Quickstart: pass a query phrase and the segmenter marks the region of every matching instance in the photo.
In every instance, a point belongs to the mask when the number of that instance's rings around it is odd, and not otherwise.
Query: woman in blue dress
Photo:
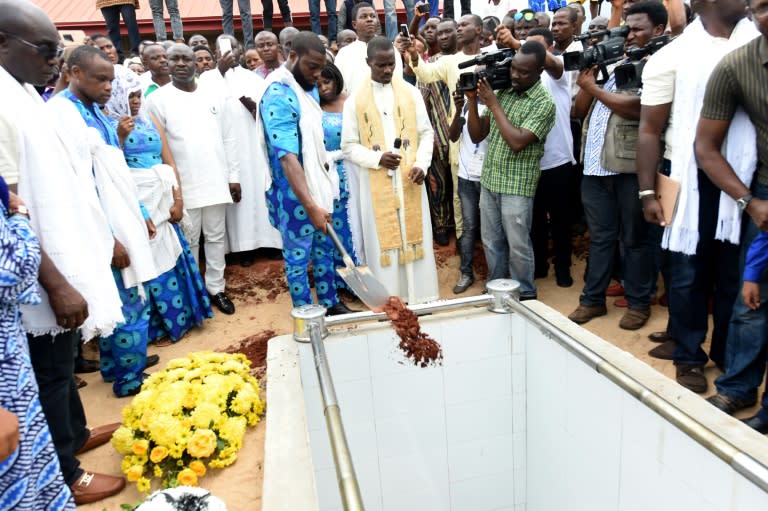
[[[140,198],[151,216],[158,233],[150,242],[156,264],[162,274],[147,284],[150,302],[149,339],[159,345],[167,345],[166,337],[172,342],[176,342],[193,327],[202,325],[204,320],[213,316],[210,301],[195,259],[178,223],[183,217],[182,196],[174,161],[158,125],[142,109],[142,95],[138,78],[129,74],[117,85],[121,90],[114,91],[111,99],[107,106],[111,118],[116,126],[127,164],[137,185]]]
[[[338,200],[334,200],[334,207],[331,214],[334,229],[342,243],[356,264],[359,264],[355,240],[361,239],[361,236],[354,236],[355,215],[352,201],[356,200],[350,193],[354,189],[345,168],[341,153],[341,139],[343,107],[348,95],[342,91],[344,83],[341,73],[335,65],[329,62],[324,68],[318,81],[318,89],[323,116],[324,142],[325,148],[329,155],[334,158],[339,178],[340,196]],[[335,279],[337,289],[343,289],[352,292],[336,272]],[[339,251],[334,251],[334,259],[335,267],[345,267]]]
[[[39,243],[31,228],[21,201],[9,192],[4,180],[0,176],[0,508],[5,509],[34,510],[75,510],[75,505],[69,488],[64,482],[46,419],[39,400],[39,393],[27,349],[27,338],[22,326],[19,304],[40,304],[37,283],[41,255]]]

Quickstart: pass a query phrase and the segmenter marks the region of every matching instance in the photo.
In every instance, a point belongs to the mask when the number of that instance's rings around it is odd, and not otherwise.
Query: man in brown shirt
[[[120,63],[124,58],[123,46],[120,34],[120,15],[122,17],[127,29],[132,56],[138,56],[140,39],[139,30],[136,18],[136,11],[139,7],[139,0],[96,0],[96,7],[100,9],[105,21],[109,36],[118,52]]]
[[[749,5],[753,20],[762,35],[723,58],[713,72],[708,82],[696,136],[696,156],[700,166],[717,186],[737,202],[739,208],[752,218],[742,232],[742,254],[746,253],[759,231],[768,231],[768,87],[768,0],[750,0]],[[765,348],[767,341],[764,330],[768,324],[765,313],[765,304],[752,310],[741,296],[736,300],[731,317],[726,345],[725,373],[716,380],[717,394],[707,399],[712,405],[729,414],[753,405],[757,399],[757,392],[766,370]],[[755,128],[757,140],[734,140],[730,136],[727,144],[757,144],[757,169],[752,179],[751,190],[742,181],[721,153],[721,148],[738,106],[745,111]],[[763,434],[768,433],[768,395],[764,395],[761,408],[756,415],[743,420],[746,424]],[[764,273],[759,283],[761,296],[765,297],[768,292],[768,277]],[[742,256],[739,273],[743,274],[744,260]]]

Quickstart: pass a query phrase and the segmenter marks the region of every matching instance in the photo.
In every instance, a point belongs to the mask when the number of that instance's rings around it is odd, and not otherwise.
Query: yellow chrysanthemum
[[[151,483],[150,479],[143,477],[141,477],[137,482],[137,490],[143,493],[147,493],[150,491],[151,487]]]
[[[133,465],[125,472],[127,480],[131,482],[136,482],[142,475],[144,471],[144,467],[141,465]]]
[[[212,430],[206,429],[199,429],[194,432],[187,445],[187,450],[190,455],[195,458],[202,458],[210,456],[215,450],[217,442],[216,434]]]
[[[197,428],[210,428],[221,418],[221,409],[215,404],[208,402],[201,402],[196,406],[191,415],[192,424]]]
[[[168,456],[168,449],[164,446],[155,446],[152,450],[149,457],[153,463],[159,463]]]
[[[230,444],[241,445],[246,429],[246,419],[242,417],[231,417],[223,424],[219,432],[221,437],[229,442]]]
[[[124,455],[132,452],[131,446],[132,447],[134,440],[134,435],[132,430],[125,426],[120,426],[113,434],[111,441],[112,445],[119,453]]]
[[[177,477],[177,480],[180,485],[189,486],[197,486],[198,478],[197,474],[192,470],[187,468],[180,471]]]
[[[199,477],[203,477],[206,472],[206,468],[205,464],[201,461],[197,460],[193,460],[189,465],[189,468]]]

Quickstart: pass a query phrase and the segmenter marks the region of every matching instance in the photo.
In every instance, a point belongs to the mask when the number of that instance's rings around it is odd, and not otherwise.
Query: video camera
[[[515,50],[508,48],[504,48],[496,51],[482,54],[471,60],[460,63],[458,66],[461,70],[472,66],[484,66],[484,69],[464,73],[460,74],[456,90],[463,93],[477,89],[478,81],[482,78],[486,79],[489,84],[494,90],[511,88],[510,69],[511,62],[515,54]]]
[[[645,63],[644,57],[654,54],[657,51],[662,48],[672,40],[668,35],[662,35],[651,39],[647,45],[641,48],[633,48],[627,51],[626,55],[630,62],[618,66],[614,69],[614,73],[617,89],[621,90],[630,89],[639,89],[642,85],[642,74]]]
[[[577,41],[606,36],[603,41],[580,52],[568,52],[563,54],[565,71],[579,71],[595,66],[599,66],[602,77],[597,83],[603,83],[608,79],[607,65],[624,60],[624,49],[626,37],[629,33],[629,27],[625,25],[617,28],[589,32],[575,38]]]

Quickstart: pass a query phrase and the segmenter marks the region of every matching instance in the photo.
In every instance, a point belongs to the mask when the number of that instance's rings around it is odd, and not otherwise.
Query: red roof
[[[44,10],[60,30],[82,30],[89,33],[106,31],[105,23],[100,11],[95,6],[95,0],[31,0]],[[182,0],[178,2],[186,35],[201,31],[221,32],[221,10],[218,0]],[[294,23],[299,28],[309,28],[308,0],[289,0]],[[136,13],[141,34],[154,34],[151,12],[147,0],[141,0],[141,7]],[[260,0],[251,0],[251,9],[255,32],[262,28],[262,6]],[[277,4],[274,8],[273,26],[280,29],[283,25]],[[237,1],[233,1],[234,6],[236,31],[241,29]],[[324,2],[321,1],[321,22],[324,27],[327,23]],[[170,34],[170,23],[165,10],[166,26]],[[127,34],[123,25],[122,32]],[[336,0],[338,5],[341,0]]]

